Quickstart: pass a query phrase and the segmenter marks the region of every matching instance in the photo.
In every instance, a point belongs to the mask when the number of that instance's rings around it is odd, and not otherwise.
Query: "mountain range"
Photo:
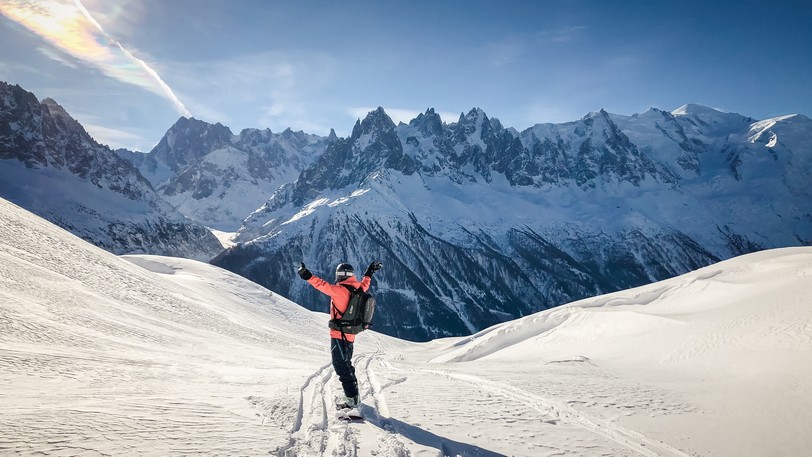
[[[519,132],[476,107],[448,124],[431,108],[408,123],[395,124],[381,107],[358,120],[349,137],[309,135],[303,132],[244,129],[238,136],[222,125],[181,117],[151,152],[112,151],[95,143],[74,120],[66,137],[83,139],[74,149],[55,146],[47,151],[72,151],[82,164],[103,157],[111,163],[98,167],[99,195],[119,194],[124,185],[103,187],[121,172],[167,217],[183,218],[190,227],[235,231],[235,245],[211,260],[313,310],[326,310],[327,299],[299,280],[294,270],[303,260],[314,273],[331,281],[336,264],[349,261],[360,275],[371,260],[383,260],[384,268],[375,275],[374,290],[379,304],[374,327],[382,332],[414,340],[473,333],[491,325],[583,298],[669,278],[730,257],[767,248],[812,244],[812,198],[807,178],[812,170],[812,120],[800,114],[759,120],[694,104],[669,111],[654,109],[628,117],[601,110],[564,124],[539,124]],[[66,173],[95,191],[93,174],[55,168],[60,164],[22,140],[44,122],[24,113],[53,105],[15,88],[15,97],[25,97],[30,111],[2,107],[0,169],[29,170],[23,174],[5,173],[2,197],[36,211],[30,200],[40,201],[38,213],[87,238],[115,253],[136,252],[176,255],[156,248],[101,242],[111,228],[62,215],[60,205],[32,190],[29,181],[48,193],[70,195],[49,175]],[[217,249],[197,249],[197,258],[213,257]],[[138,212],[142,207],[119,219],[142,221]],[[157,231],[167,245],[166,231]]]
[[[312,309],[326,309],[325,298],[297,279],[294,267],[303,259],[316,274],[332,280],[332,266],[347,260],[360,272],[374,259],[381,259],[385,266],[376,276],[379,307],[376,323],[378,330],[404,338],[420,340],[470,333],[493,324],[586,297],[661,280],[744,253],[780,246],[809,245],[812,240],[812,202],[807,177],[812,170],[812,121],[801,114],[760,121],[695,105],[686,105],[670,112],[655,109],[633,116],[614,115],[602,110],[565,124],[540,124],[518,133],[476,108],[448,125],[431,108],[407,124],[395,125],[381,107],[357,122],[350,137],[337,139],[293,182],[278,189],[265,204],[246,219],[236,238],[237,244],[211,262],[245,276]]]
[[[336,136],[333,131],[327,138],[288,129],[277,135],[269,130],[245,129],[236,136],[226,127],[218,123],[213,125],[193,118],[181,117],[148,154],[119,150],[119,154],[133,163],[161,196],[184,214],[209,227],[225,231],[237,231],[246,216],[263,204],[280,185],[293,181]]]
[[[0,82],[0,196],[55,223],[94,244],[116,254],[147,253],[202,259],[209,259],[223,249],[216,237],[201,224],[184,216],[158,195],[150,184],[129,161],[122,159],[107,147],[99,144],[54,100],[47,98],[40,102],[35,95],[18,86]]]

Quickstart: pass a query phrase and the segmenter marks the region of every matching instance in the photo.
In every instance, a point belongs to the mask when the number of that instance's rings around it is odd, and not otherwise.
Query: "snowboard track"
[[[387,411],[386,400],[372,367],[373,362],[378,361],[382,366],[378,353],[362,354],[355,361],[361,399],[369,399],[359,407],[365,419],[363,422],[351,422],[343,421],[335,417],[334,396],[333,391],[337,388],[337,377],[331,364],[324,365],[308,377],[300,388],[298,409],[287,445],[278,448],[271,452],[279,457],[293,457],[301,455],[343,455],[350,456],[367,455],[372,449],[364,449],[371,444],[369,437],[376,441],[379,449],[394,455],[409,455],[409,452],[393,430],[386,417]]]
[[[408,371],[391,365],[379,352],[360,355],[355,361],[360,393],[363,402],[359,408],[366,419],[362,422],[348,422],[337,419],[334,413],[334,391],[340,391],[337,378],[331,364],[323,365],[307,378],[300,389],[299,406],[290,435],[288,444],[271,452],[280,457],[292,457],[302,455],[336,455],[357,456],[370,454],[376,446],[380,455],[411,455],[399,430],[401,423],[389,418],[389,409],[384,391],[387,386],[382,385],[377,371],[379,367],[393,372]],[[605,419],[587,414],[567,405],[512,386],[471,375],[440,370],[420,369],[416,371],[435,376],[441,376],[456,382],[460,382],[523,405],[567,423],[604,437],[640,455],[647,457],[690,457],[687,453]],[[438,452],[443,453],[443,449],[439,447]]]

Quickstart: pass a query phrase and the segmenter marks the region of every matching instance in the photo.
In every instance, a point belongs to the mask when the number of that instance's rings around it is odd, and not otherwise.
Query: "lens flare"
[[[181,115],[192,116],[189,111],[160,76],[158,72],[144,60],[137,57],[106,32],[79,0],[70,1],[48,0],[33,1],[11,0],[0,0],[0,13],[30,30],[60,50],[78,60],[96,68],[106,75],[119,81],[146,89],[169,100]]]

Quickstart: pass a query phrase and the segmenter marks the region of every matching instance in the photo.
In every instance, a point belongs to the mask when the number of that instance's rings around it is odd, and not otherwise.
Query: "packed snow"
[[[0,455],[168,455],[547,456],[808,456],[812,435],[812,248],[784,248],[743,256],[655,284],[577,302],[493,327],[471,336],[415,344],[368,331],[358,337],[354,359],[361,387],[363,423],[336,420],[333,403],[341,388],[330,364],[326,313],[314,313],[230,272],[197,261],[155,256],[114,256],[4,200],[0,200]]]
[[[232,247],[237,244],[234,240],[237,234],[236,232],[229,232],[221,231],[210,227],[206,227],[219,241],[223,248],[228,248]]]

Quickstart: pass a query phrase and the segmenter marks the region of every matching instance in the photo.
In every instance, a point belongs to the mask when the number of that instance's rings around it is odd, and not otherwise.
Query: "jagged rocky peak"
[[[304,147],[308,142],[308,137],[309,135],[302,130],[294,131],[288,127],[281,134],[281,139],[290,144],[296,145],[298,147]]]
[[[605,109],[601,109],[596,112],[591,112],[584,116],[581,120],[577,122],[576,134],[580,136],[594,137],[595,135],[602,136],[607,135],[612,136],[618,128],[612,117],[616,115],[609,114]]]
[[[42,119],[42,108],[35,95],[22,89],[19,85],[11,85],[0,81],[0,159],[16,158],[30,167],[47,163],[47,156],[42,139],[41,125]]]
[[[387,115],[382,107],[378,107],[378,108],[368,113],[366,117],[362,120],[357,121],[352,133],[352,139],[355,140],[366,134],[369,134],[377,132],[394,132],[395,125],[391,118]]]
[[[420,132],[426,136],[439,136],[443,134],[443,125],[440,117],[433,108],[428,108],[425,113],[418,114],[418,116],[409,123],[410,126],[417,128]]]
[[[198,160],[213,150],[223,147],[229,143],[233,135],[229,128],[219,123],[212,124],[193,118],[181,117],[168,131],[152,151],[152,155],[169,166],[174,171],[182,169]]]
[[[475,107],[470,110],[467,114],[463,115],[461,114],[459,122],[460,125],[472,126],[475,130],[480,127],[486,125],[490,124],[490,120],[486,113],[481,108]]]
[[[339,189],[360,184],[377,171],[385,169],[394,169],[408,175],[415,172],[415,161],[409,156],[404,154],[403,147],[397,134],[395,124],[380,106],[371,112],[362,120],[357,121],[350,139],[337,139],[328,143],[325,152],[313,163],[301,173],[291,193],[293,204],[301,204],[326,189]]]
[[[50,116],[54,123],[57,130],[62,131],[77,133],[82,140],[92,147],[100,145],[90,135],[80,123],[75,119],[60,105],[54,100],[50,98],[44,98],[41,103],[44,108]]]
[[[229,138],[233,135],[230,129],[219,122],[212,124],[205,121],[199,120],[193,117],[180,117],[167,132],[167,135],[172,135],[175,140],[179,140],[184,139],[188,140],[197,137],[216,139]]]
[[[263,129],[250,128],[246,128],[241,131],[239,135],[239,141],[243,142],[247,142],[249,144],[255,144],[259,142],[266,142],[272,137],[273,133],[269,128]]]
[[[499,131],[504,130],[504,128],[501,122],[498,118],[492,117],[490,119],[490,123],[494,131]]]
[[[480,140],[482,132],[488,131],[490,127],[490,122],[487,116],[483,110],[479,108],[473,108],[466,114],[461,113],[458,122],[450,125],[449,129],[455,142],[462,143],[468,141],[475,132],[481,131],[479,138],[474,138],[474,140]]]
[[[363,120],[356,124],[350,139],[352,146],[352,166],[356,168],[360,167],[369,171],[382,165],[388,168],[396,168],[410,175],[410,171],[403,169],[401,162],[403,158],[403,148],[396,131],[396,127],[393,121],[385,112],[384,108],[380,107],[370,112]]]
[[[0,87],[0,159],[15,158],[30,167],[49,166],[60,169],[66,166],[73,172],[85,178],[94,166],[98,155],[111,152],[106,148],[99,145],[73,117],[53,99],[47,98],[40,102],[35,95],[16,85],[12,86],[4,83]]]
[[[41,103],[48,111],[52,117],[58,118],[67,122],[71,122],[75,126],[84,130],[78,122],[71,116],[67,112],[64,108],[51,98],[44,98]]]
[[[665,120],[669,122],[676,122],[676,118],[674,114],[672,112],[661,110],[653,107],[647,112],[658,116]]]
[[[237,138],[231,141],[238,147],[246,147],[251,150],[255,149],[264,150],[274,146],[272,145],[280,140],[285,142],[300,145],[307,143],[307,136],[302,130],[294,132],[290,127],[286,129],[281,133],[275,134],[268,128],[260,130],[260,129],[251,128],[242,130]]]
[[[466,123],[475,122],[482,118],[487,118],[486,113],[482,109],[478,107],[473,107],[467,114],[461,113],[458,123]]]
[[[0,109],[1,107],[4,113],[10,113],[12,109],[19,109],[20,105],[37,106],[40,104],[38,100],[34,94],[27,91],[18,85],[12,85],[2,81],[0,81]]]
[[[305,133],[301,130],[297,131],[294,132],[290,127],[287,127],[281,134],[283,138],[288,139],[295,137],[299,138],[304,137]]]

